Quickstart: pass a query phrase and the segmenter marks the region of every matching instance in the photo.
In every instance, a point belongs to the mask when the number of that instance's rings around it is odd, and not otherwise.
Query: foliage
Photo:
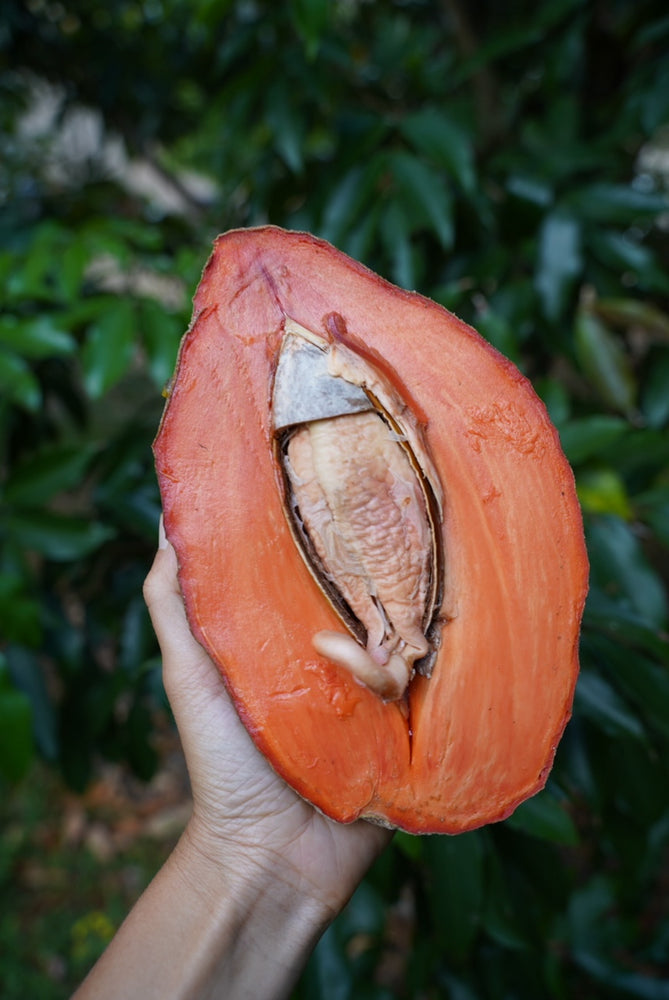
[[[10,0],[0,34],[0,122],[6,154],[0,164],[0,449],[0,615],[4,648],[0,674],[0,766],[7,781],[27,771],[33,744],[82,788],[98,755],[124,759],[145,776],[153,766],[150,714],[161,698],[155,646],[141,603],[140,583],[151,558],[159,507],[149,448],[162,409],[158,388],[169,374],[188,315],[188,300],[214,231],[267,221],[320,234],[396,282],[429,294],[469,321],[527,373],[546,402],[573,466],[584,511],[592,570],[575,711],[548,787],[505,823],[453,839],[398,837],[318,948],[297,991],[298,998],[393,997],[669,997],[669,912],[663,897],[669,854],[669,656],[666,589],[669,539],[669,201],[669,21],[659,1],[599,5],[589,0],[463,4],[457,0],[289,0],[108,0],[106,4]],[[52,129],[39,133],[28,110],[37,93],[55,108]],[[83,107],[99,142],[75,155]],[[152,172],[152,190],[137,193],[138,161]],[[214,183],[195,185],[192,171]]]
[[[0,878],[3,906],[0,916],[0,975],[3,1000],[52,1000],[69,998],[113,935],[139,893],[144,889],[177,839],[176,827],[172,820],[183,768],[177,760],[162,768],[154,783],[129,778],[120,765],[107,765],[82,796],[63,794],[62,781],[55,769],[38,761],[31,772],[31,780],[15,785],[1,803]]]

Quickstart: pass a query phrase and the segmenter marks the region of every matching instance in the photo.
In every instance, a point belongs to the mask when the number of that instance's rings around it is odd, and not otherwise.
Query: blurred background
[[[214,235],[229,228],[270,222],[319,234],[402,286],[430,295],[476,327],[528,375],[549,408],[577,477],[592,567],[575,710],[546,789],[503,823],[454,838],[398,835],[317,949],[294,995],[299,1000],[602,998],[669,999],[669,654],[666,587],[669,572],[669,17],[663,0],[512,0],[99,0],[4,0],[0,17],[0,725],[0,992],[5,1000],[68,997],[172,845],[188,814],[188,784],[162,690],[158,655],[140,593],[156,545],[159,504],[150,451],[191,300]]]

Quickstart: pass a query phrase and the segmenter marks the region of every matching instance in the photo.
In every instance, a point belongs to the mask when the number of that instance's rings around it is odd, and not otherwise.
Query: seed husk
[[[313,576],[345,625],[346,633],[323,630],[313,636],[315,650],[348,670],[384,700],[401,700],[416,668],[429,675],[437,634],[436,617],[441,590],[441,559],[434,522],[441,516],[442,493],[423,443],[418,423],[397,391],[375,367],[343,344],[332,344],[291,322],[287,326],[274,384],[273,403],[278,457],[283,473],[287,514],[295,539]]]

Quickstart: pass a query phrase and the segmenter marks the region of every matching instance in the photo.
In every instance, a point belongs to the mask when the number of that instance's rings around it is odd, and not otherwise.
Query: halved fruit
[[[193,322],[182,343],[176,373],[154,448],[167,531],[179,559],[181,585],[192,631],[217,663],[243,721],[259,748],[288,783],[324,813],[344,823],[361,817],[416,833],[461,832],[502,818],[544,785],[571,707],[578,666],[578,635],[589,573],[572,473],[544,407],[525,378],[475,332],[437,304],[389,284],[320,239],[266,226],[220,236],[196,294]]]

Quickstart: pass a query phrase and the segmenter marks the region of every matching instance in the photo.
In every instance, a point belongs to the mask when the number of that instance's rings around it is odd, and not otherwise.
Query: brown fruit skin
[[[193,321],[182,343],[174,382],[154,448],[167,534],[178,553],[181,585],[192,631],[217,663],[248,732],[279,774],[318,809],[342,823],[365,818],[414,833],[458,833],[507,817],[520,802],[543,788],[570,712],[578,670],[578,634],[587,590],[588,564],[573,477],[545,408],[523,376],[472,329],[429,299],[394,287],[330,245],[307,234],[265,227],[230,232],[218,238],[195,297]],[[440,647],[431,677],[412,680],[406,709],[383,701],[313,650],[312,635],[342,626],[297,551],[284,514],[281,479],[274,454],[271,409],[272,383],[286,316],[327,339],[340,339],[390,377],[417,417],[445,493],[442,542],[446,562]]]

